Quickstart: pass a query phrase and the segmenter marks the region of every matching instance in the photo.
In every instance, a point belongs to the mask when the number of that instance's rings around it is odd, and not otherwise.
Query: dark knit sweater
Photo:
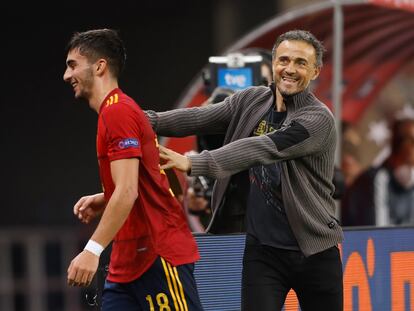
[[[282,198],[290,225],[302,252],[307,256],[320,252],[341,242],[343,237],[342,230],[335,218],[335,203],[332,197],[334,190],[332,182],[336,141],[336,133],[334,119],[329,109],[307,90],[285,99],[287,114],[285,121],[279,130],[265,135],[250,137],[251,132],[271,106],[275,104],[275,98],[271,88],[259,86],[246,89],[227,98],[221,103],[202,107],[178,109],[160,113],[146,111],[157,135],[181,137],[191,135],[226,133],[223,147],[212,151],[204,151],[197,155],[189,156],[192,164],[191,175],[198,176],[202,175],[216,178],[212,201],[213,217],[209,228],[214,228],[213,233],[220,232],[220,228],[215,228],[214,223],[218,221],[218,211],[232,176],[253,166],[281,161],[281,170]]]

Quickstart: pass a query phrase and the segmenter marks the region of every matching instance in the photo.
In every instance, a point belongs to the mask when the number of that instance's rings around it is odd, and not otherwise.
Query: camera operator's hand
[[[187,157],[180,154],[172,150],[160,145],[159,147],[160,155],[160,159],[164,160],[166,162],[161,165],[160,169],[168,169],[175,168],[183,172],[189,172],[191,169],[191,161]]]

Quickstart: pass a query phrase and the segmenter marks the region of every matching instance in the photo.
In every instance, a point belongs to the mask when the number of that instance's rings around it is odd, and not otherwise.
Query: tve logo
[[[252,68],[218,68],[218,86],[223,87],[239,90],[243,89],[253,84],[252,77]]]

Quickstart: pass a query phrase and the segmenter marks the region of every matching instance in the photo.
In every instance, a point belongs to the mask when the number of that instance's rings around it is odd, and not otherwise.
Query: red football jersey
[[[121,159],[132,158],[139,158],[139,168],[138,197],[127,219],[113,240],[108,280],[115,282],[130,282],[142,275],[153,263],[158,255],[163,257],[174,266],[194,262],[200,258],[195,241],[190,231],[183,209],[172,193],[166,175],[159,167],[159,151],[155,133],[145,115],[135,101],[129,97],[118,88],[110,92],[101,105],[99,114],[97,136],[97,151],[101,180],[106,200],[110,199],[115,187],[111,177],[110,162]]]

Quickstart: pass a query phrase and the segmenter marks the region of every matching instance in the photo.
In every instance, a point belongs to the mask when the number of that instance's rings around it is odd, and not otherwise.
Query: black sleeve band
[[[305,140],[310,137],[310,135],[306,128],[297,122],[293,121],[286,127],[283,127],[268,135],[272,140],[277,147],[278,151],[282,151],[287,148],[291,147]]]

